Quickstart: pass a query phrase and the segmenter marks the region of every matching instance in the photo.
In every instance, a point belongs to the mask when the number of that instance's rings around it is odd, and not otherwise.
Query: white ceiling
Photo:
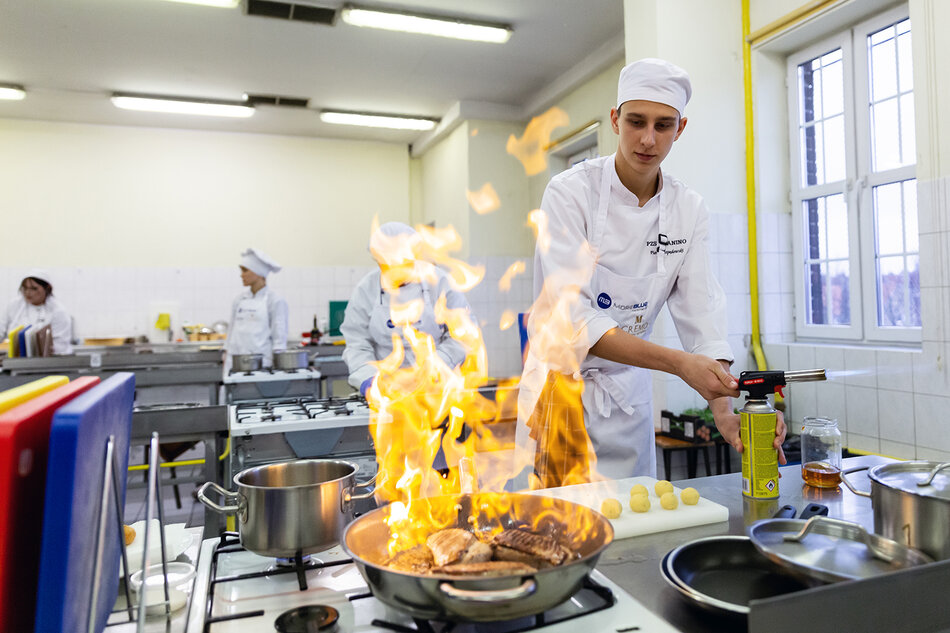
[[[251,132],[415,143],[427,141],[426,133],[367,129],[323,124],[315,111],[326,108],[406,114],[444,119],[444,128],[457,113],[523,120],[546,107],[582,77],[621,57],[623,49],[623,0],[394,0],[390,3],[366,0],[360,6],[383,6],[511,24],[514,32],[507,44],[486,44],[352,27],[338,19],[334,27],[246,15],[243,8],[220,9],[156,0],[1,0],[0,5],[0,82],[23,84],[29,93],[23,102],[0,101],[0,117]],[[309,98],[307,111],[261,106],[252,118],[236,120],[123,111],[112,106],[108,96],[117,91],[238,101],[245,92]],[[343,0],[294,0],[298,3],[340,8]]]

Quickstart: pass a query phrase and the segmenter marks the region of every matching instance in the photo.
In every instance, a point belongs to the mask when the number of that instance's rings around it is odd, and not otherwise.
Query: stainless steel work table
[[[837,490],[816,489],[802,484],[799,465],[781,467],[780,498],[770,501],[751,501],[741,494],[741,473],[735,473],[674,482],[678,488],[693,486],[706,498],[726,506],[730,514],[730,521],[619,540],[611,544],[601,557],[597,568],[651,610],[685,633],[729,633],[746,630],[746,622],[741,618],[722,616],[701,610],[688,602],[662,578],[659,565],[666,553],[683,544],[700,538],[726,534],[745,535],[746,526],[760,519],[769,518],[783,505],[792,505],[800,512],[808,504],[814,502],[829,506],[829,516],[856,522],[873,531],[873,516],[870,498],[856,496],[842,484]],[[786,614],[786,621],[769,629],[775,631],[795,630],[800,631],[827,630],[816,613],[806,609],[802,612]],[[946,580],[932,588],[932,596],[919,596],[920,608],[945,609]],[[882,457],[866,456],[844,459],[844,467],[850,468],[893,461]],[[840,608],[869,609],[876,603],[872,595],[869,606],[859,592],[841,601]],[[870,490],[865,471],[848,477],[859,489]],[[940,579],[950,578],[950,560],[926,567],[937,569]],[[912,605],[901,604],[895,592],[888,608],[912,612]],[[912,569],[887,575],[896,579]],[[936,628],[920,628],[916,630],[946,630],[943,625]],[[834,586],[847,584],[858,588],[859,583],[838,583]],[[894,630],[911,631],[912,627],[904,626]],[[825,591],[828,587],[806,592]],[[902,584],[891,582],[891,588]],[[838,628],[839,631],[859,629]]]

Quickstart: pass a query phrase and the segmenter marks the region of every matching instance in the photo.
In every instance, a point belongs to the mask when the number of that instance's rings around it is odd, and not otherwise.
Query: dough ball
[[[678,506],[678,501],[676,495],[672,492],[668,492],[661,495],[660,499],[661,507],[667,510],[675,510]]]
[[[631,498],[634,496],[642,494],[643,495],[648,495],[649,493],[648,489],[642,484],[635,484],[631,489],[630,494]]]
[[[124,532],[124,536],[125,544],[128,546],[134,541],[136,533],[134,529],[127,525],[123,525]]]
[[[669,481],[665,480],[660,480],[655,483],[654,489],[657,497],[662,497],[664,494],[673,492],[673,486]]]
[[[600,508],[601,513],[609,519],[616,519],[620,517],[622,512],[622,505],[616,498],[608,498],[603,501]]]
[[[639,513],[644,513],[649,511],[651,506],[648,495],[646,494],[637,494],[631,496],[629,505],[632,511]]]
[[[681,493],[680,497],[682,501],[686,505],[696,505],[700,498],[700,494],[694,487],[689,487],[684,489]]]

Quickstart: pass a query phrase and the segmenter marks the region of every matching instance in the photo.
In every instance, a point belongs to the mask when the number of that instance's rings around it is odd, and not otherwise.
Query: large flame
[[[527,466],[538,472],[529,485],[534,488],[595,480],[595,460],[585,428],[581,395],[583,387],[578,371],[588,347],[585,331],[576,324],[571,312],[593,267],[593,253],[583,248],[571,270],[546,278],[545,289],[530,310],[531,352],[542,370],[522,379],[521,388],[535,389],[540,396],[532,410],[517,412],[517,377],[499,382],[492,401],[478,391],[489,382],[487,356],[482,332],[467,309],[451,309],[443,296],[435,298],[435,319],[467,352],[460,367],[451,367],[439,353],[432,337],[414,328],[425,306],[418,299],[400,300],[400,287],[409,282],[437,283],[437,266],[446,271],[454,289],[465,293],[483,279],[484,268],[472,266],[452,256],[462,245],[455,229],[418,226],[416,234],[374,241],[373,253],[381,264],[383,286],[391,293],[391,320],[396,327],[391,354],[375,363],[380,373],[366,396],[373,411],[371,423],[379,467],[376,494],[381,501],[389,502],[390,554],[422,544],[434,531],[466,521],[476,530],[489,532],[502,529],[496,519],[509,511],[510,496],[501,494]],[[519,415],[528,421],[540,449],[537,453],[514,446],[510,421]],[[541,249],[550,244],[545,213],[537,209],[529,216]],[[498,286],[507,291],[513,277],[524,272],[524,262],[516,262],[507,270]],[[510,309],[501,316],[500,329],[507,329],[515,320]],[[433,466],[441,451],[447,467],[438,470]],[[571,525],[571,517],[558,516],[559,521],[581,531],[586,527]],[[536,521],[550,520],[549,512],[541,511]]]

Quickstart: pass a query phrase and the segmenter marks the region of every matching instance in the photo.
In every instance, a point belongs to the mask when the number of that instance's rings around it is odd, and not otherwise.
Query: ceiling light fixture
[[[244,118],[252,116],[256,112],[254,108],[240,102],[205,100],[151,96],[147,95],[114,93],[111,99],[113,104],[117,107],[130,110],[193,115]]]
[[[5,100],[20,100],[24,99],[26,94],[24,89],[22,86],[13,84],[0,84],[0,99]]]
[[[219,8],[235,8],[240,4],[240,0],[167,0],[169,1],[187,4],[191,4],[207,6]]]
[[[423,118],[395,115],[325,110],[320,112],[320,117],[322,121],[327,123],[371,127],[425,131],[433,129],[436,124],[435,120]]]
[[[354,26],[367,27],[475,41],[494,43],[506,43],[512,34],[512,27],[503,24],[465,21],[460,19],[430,15],[414,14],[396,11],[363,8],[349,5],[343,8],[341,14],[343,21]]]

